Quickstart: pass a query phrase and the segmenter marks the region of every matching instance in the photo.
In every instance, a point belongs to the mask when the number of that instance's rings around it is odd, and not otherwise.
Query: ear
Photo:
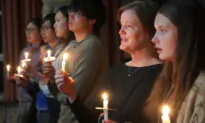
[[[89,22],[88,23],[91,25],[95,24],[96,23],[96,19],[91,19],[87,21]]]

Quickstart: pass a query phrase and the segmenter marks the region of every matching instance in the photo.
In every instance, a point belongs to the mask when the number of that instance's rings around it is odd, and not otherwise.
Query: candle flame
[[[108,99],[108,95],[105,91],[102,95],[103,100],[107,100]]]
[[[18,65],[17,70],[18,74],[21,74],[22,70],[23,69],[19,66]]]
[[[69,58],[69,54],[68,53],[64,53],[66,54],[63,54],[63,61],[64,61]]]
[[[8,63],[6,66],[7,72],[9,72],[11,67]]]
[[[22,62],[21,67],[22,65],[22,68],[26,67],[26,62]]]
[[[23,54],[25,55],[25,59],[28,59],[29,54],[30,53],[26,52]]]
[[[47,50],[47,57],[51,57],[51,50]]]
[[[168,105],[164,105],[162,108],[162,114],[165,115],[169,115],[170,113],[170,107]]]

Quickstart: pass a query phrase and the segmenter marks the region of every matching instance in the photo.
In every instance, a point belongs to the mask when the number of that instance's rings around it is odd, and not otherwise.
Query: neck
[[[41,41],[41,40],[33,42],[30,44],[35,45],[40,45]]]
[[[53,49],[59,41],[59,39],[55,38],[57,39],[53,39],[55,40],[49,42],[48,45]]]
[[[162,63],[160,61],[146,50],[144,49],[136,51],[130,53],[132,60],[127,63],[128,66],[141,67],[149,66],[151,65],[158,64]]]
[[[88,29],[83,31],[74,32],[75,38],[77,42],[81,42],[83,40],[89,35],[93,33],[92,29]]]

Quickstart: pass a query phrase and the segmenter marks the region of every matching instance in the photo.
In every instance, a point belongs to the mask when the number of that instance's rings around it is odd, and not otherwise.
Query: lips
[[[121,43],[123,43],[127,42],[127,39],[123,37],[119,37],[121,38]]]
[[[157,53],[161,53],[162,49],[158,47],[155,47],[155,48],[157,52]]]

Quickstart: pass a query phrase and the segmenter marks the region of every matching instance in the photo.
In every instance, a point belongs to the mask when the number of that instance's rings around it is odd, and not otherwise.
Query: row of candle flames
[[[21,75],[21,74],[23,70],[23,68],[26,68],[27,67],[27,63],[32,60],[29,58],[29,52],[25,52],[24,54],[25,58],[22,60],[21,61],[21,65],[17,66],[17,74],[14,75]],[[47,55],[44,59],[44,62],[50,62],[55,60],[55,57],[51,56],[51,50],[47,50]],[[66,61],[67,60],[69,56],[68,53],[66,53],[63,55],[62,68],[61,66],[62,71],[65,71],[65,67]],[[9,74],[11,67],[8,63],[6,66],[7,74],[8,77],[9,75]]]
[[[111,110],[108,107],[109,100],[108,99],[108,95],[105,91],[102,95],[103,103],[103,108],[100,108],[96,107],[96,109],[102,109],[104,114],[104,120],[108,120],[109,119],[108,116],[108,110]],[[30,57],[29,59],[29,54],[30,53],[26,52],[24,54],[25,57],[26,58],[21,61],[21,66],[18,66],[17,69],[17,74],[14,75],[21,76],[22,76],[21,74],[23,70],[23,68],[26,68],[27,66],[27,62],[31,61]],[[162,123],[171,123],[171,121],[169,117],[170,109],[168,105],[164,105],[162,109],[162,114],[161,119],[162,117]],[[54,61],[55,59],[55,57],[51,56],[51,50],[47,50],[47,55],[44,59],[45,63],[46,62]],[[61,70],[64,71],[65,71],[65,67],[66,61],[68,58],[69,56],[66,52],[63,56],[63,58]],[[8,63],[8,65],[6,65],[7,75],[8,78],[9,76],[9,74],[11,67]]]

